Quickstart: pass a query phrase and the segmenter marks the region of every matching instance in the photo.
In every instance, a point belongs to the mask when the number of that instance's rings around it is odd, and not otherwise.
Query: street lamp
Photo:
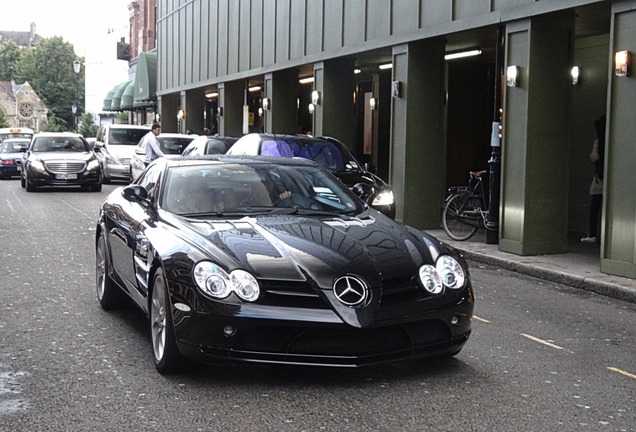
[[[79,103],[79,76],[81,65],[81,63],[77,60],[76,59],[73,63],[73,68],[76,78],[76,102],[74,102],[72,106],[73,118],[74,116],[75,129],[78,130],[78,123],[76,115],[77,111],[77,107]]]

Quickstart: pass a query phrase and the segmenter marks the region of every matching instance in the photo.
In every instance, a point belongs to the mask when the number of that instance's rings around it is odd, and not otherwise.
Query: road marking
[[[490,321],[479,317],[475,315],[473,315],[473,318],[479,321],[486,323],[490,323]]]
[[[636,375],[625,371],[614,367],[608,367],[609,370],[619,373],[631,378],[636,379]]]
[[[562,350],[563,348],[557,345],[551,343],[547,341],[527,334],[521,333],[521,335],[539,343],[552,347],[556,349]]]

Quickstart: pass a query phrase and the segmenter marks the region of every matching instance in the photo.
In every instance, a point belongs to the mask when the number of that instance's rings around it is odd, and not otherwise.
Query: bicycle
[[[482,171],[471,171],[468,186],[460,186],[450,187],[446,198],[443,205],[442,216],[443,229],[452,240],[463,241],[470,239],[476,233],[478,229],[489,229],[487,225],[488,206],[482,180],[482,176],[488,172],[484,170]]]

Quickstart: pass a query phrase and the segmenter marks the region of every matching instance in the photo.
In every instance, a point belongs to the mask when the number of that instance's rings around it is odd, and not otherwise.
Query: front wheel
[[[96,250],[96,290],[97,298],[101,306],[105,310],[110,310],[119,308],[124,303],[126,294],[119,288],[109,275],[110,270],[110,265],[108,255],[108,251],[105,239],[105,234],[102,233],[98,239]]]
[[[477,216],[467,214],[466,211],[473,211],[481,207],[479,200],[477,198],[463,194],[456,194],[446,201],[443,209],[442,220],[444,230],[449,237],[454,240],[459,241],[469,240],[478,230],[477,223]]]
[[[179,364],[182,360],[181,355],[176,344],[174,327],[172,317],[170,302],[168,295],[168,288],[166,279],[161,269],[157,269],[153,281],[150,309],[150,326],[153,354],[154,361],[157,371],[162,374],[169,374],[177,371]]]

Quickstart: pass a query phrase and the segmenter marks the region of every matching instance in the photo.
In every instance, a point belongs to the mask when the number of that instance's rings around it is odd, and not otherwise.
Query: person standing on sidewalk
[[[590,198],[589,221],[588,233],[586,237],[581,238],[581,242],[590,243],[595,243],[597,240],[597,229],[602,207],[604,167],[605,128],[606,116],[604,115],[597,119],[594,123],[596,130],[597,137],[594,141],[589,160],[595,164],[595,169],[594,174],[590,188]]]
[[[145,149],[145,158],[144,160],[145,166],[148,166],[151,162],[160,157],[164,157],[165,156],[160,147],[160,144],[157,138],[161,131],[161,127],[159,123],[154,123],[151,128],[151,131],[144,135],[140,143],[141,147]]]

